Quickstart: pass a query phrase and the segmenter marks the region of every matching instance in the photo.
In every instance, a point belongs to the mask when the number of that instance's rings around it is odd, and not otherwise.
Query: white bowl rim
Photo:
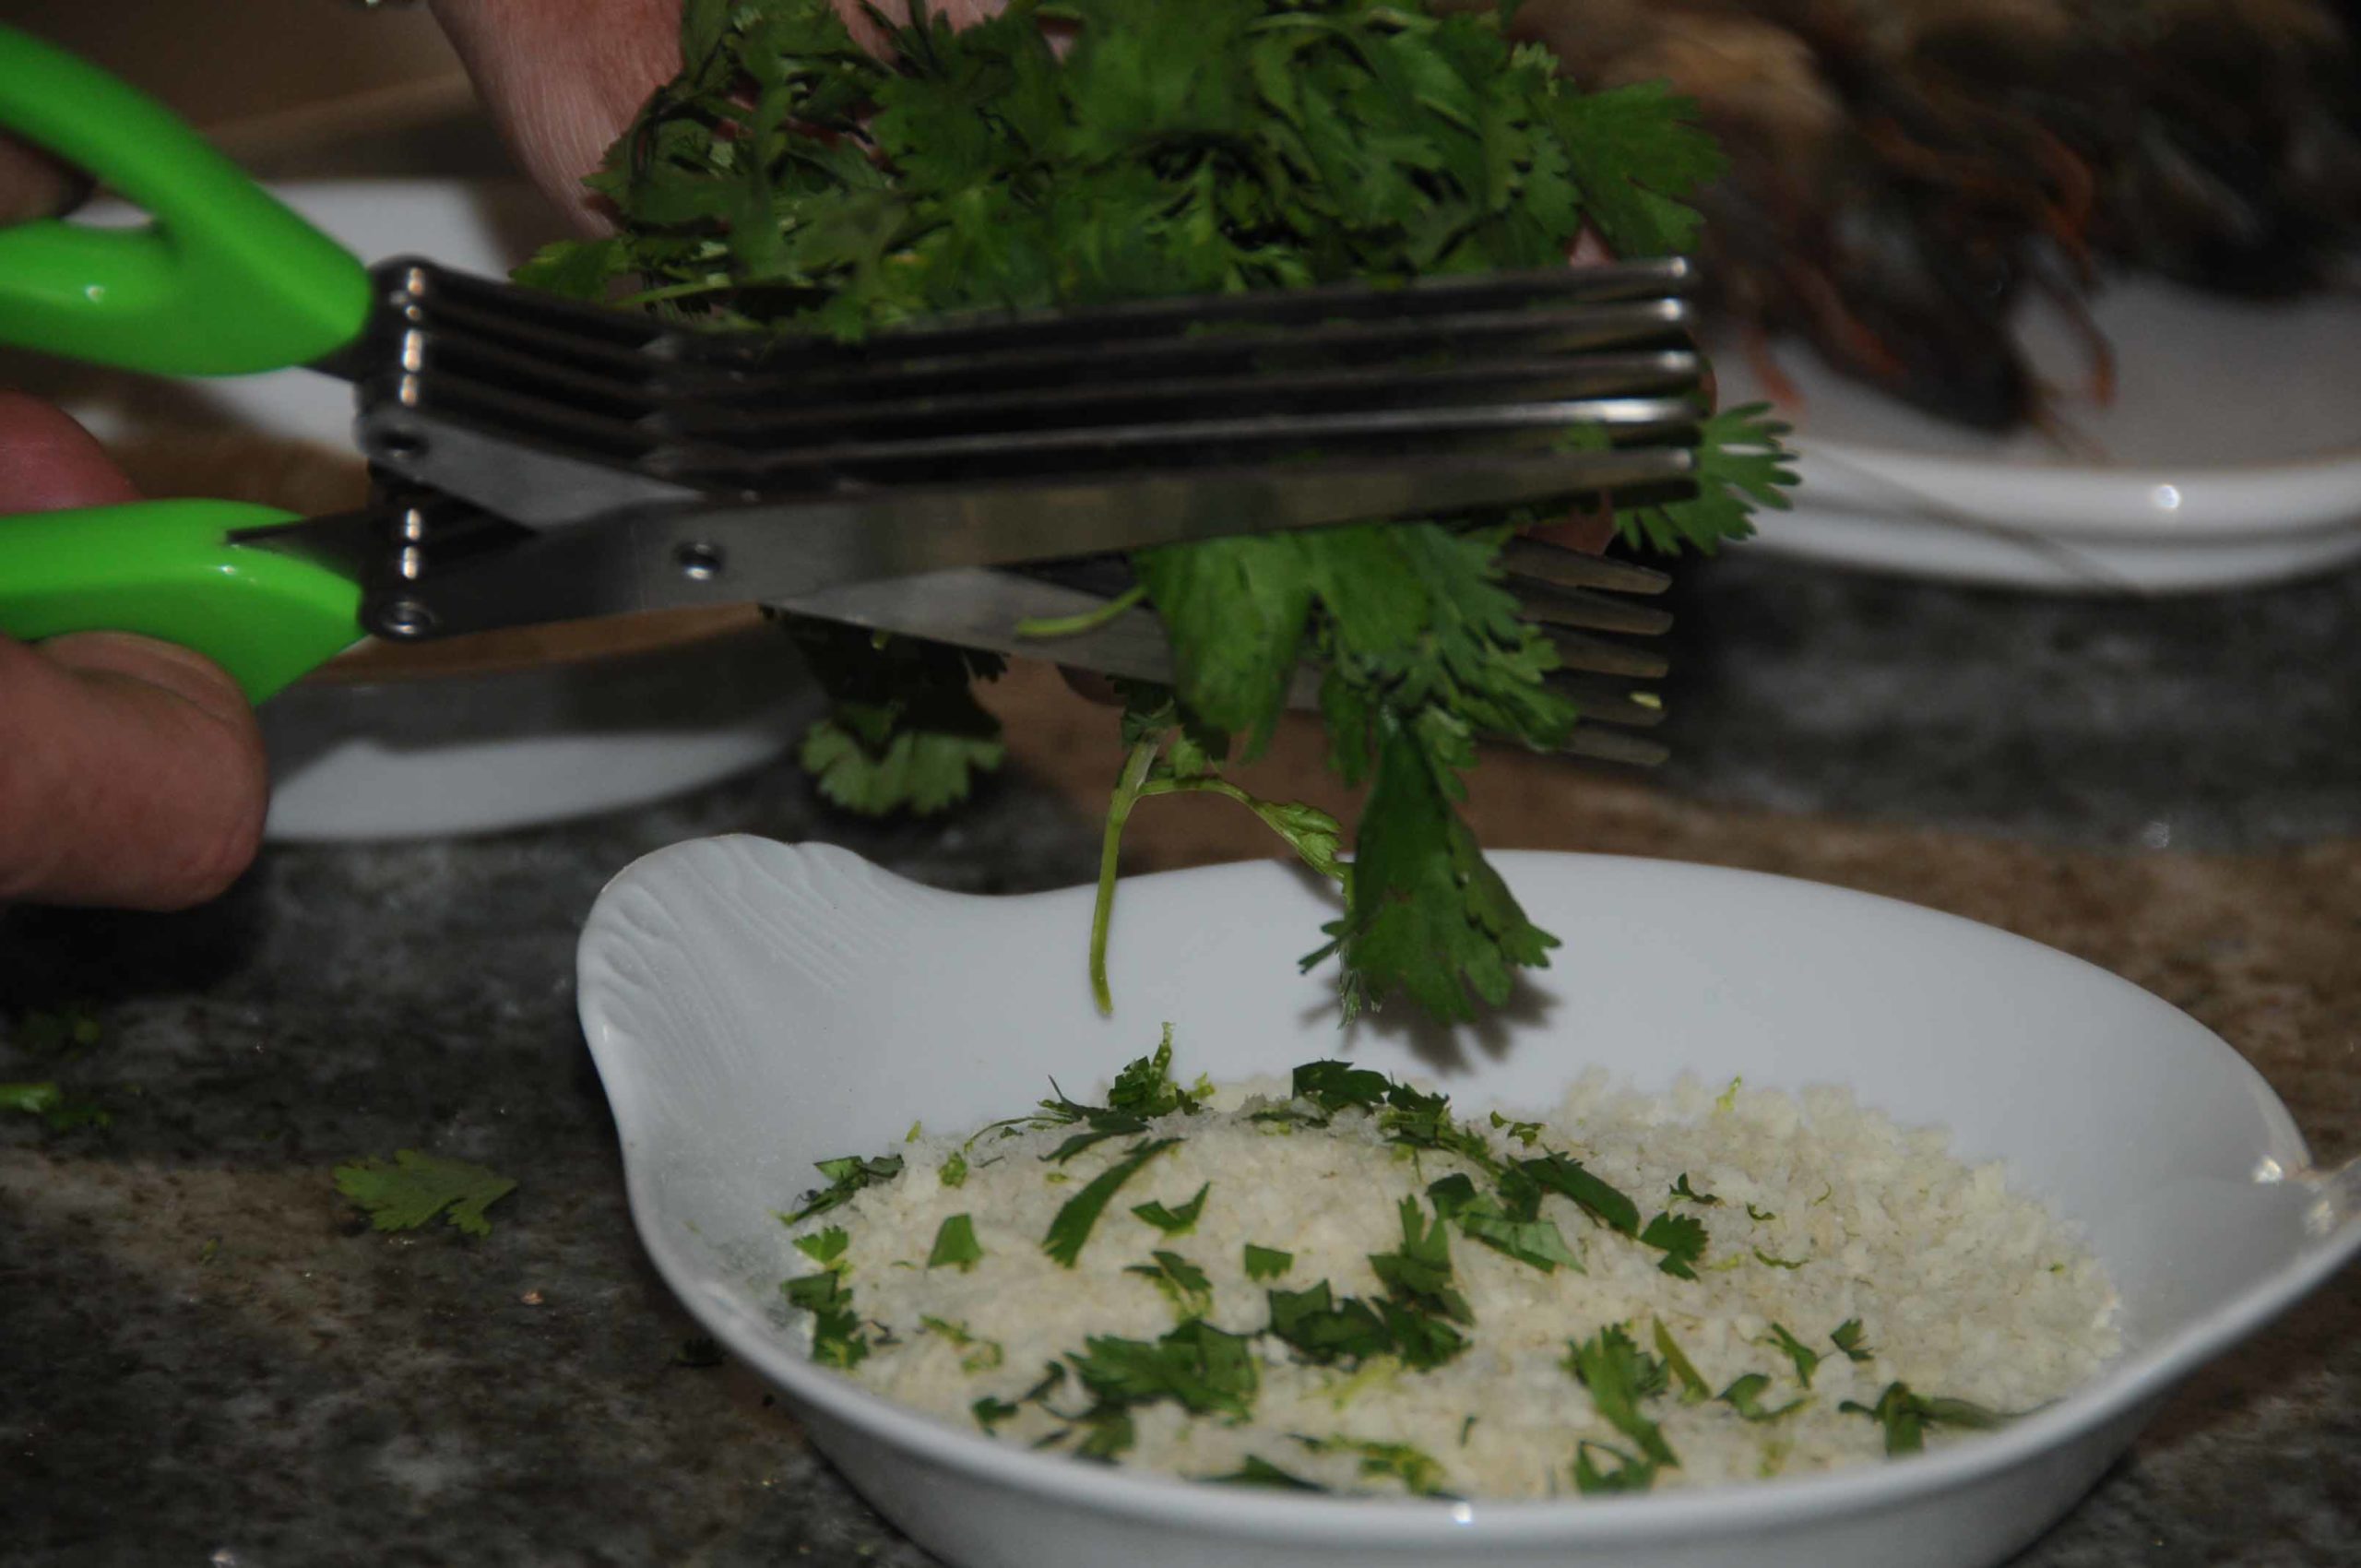
[[[2082,1389],[1987,1434],[1906,1458],[1760,1483],[1740,1482],[1638,1495],[1551,1500],[1441,1500],[1277,1494],[1249,1487],[1223,1488],[1219,1527],[1228,1534],[1303,1538],[1330,1545],[1439,1546],[1477,1529],[1502,1545],[1593,1545],[1720,1538],[1783,1524],[1867,1512],[1993,1477],[2164,1396],[2181,1377],[2255,1331],[2361,1253],[2361,1219],[2348,1215],[2337,1233],[2218,1308],[2110,1366]],[[1206,1482],[1014,1448],[895,1402],[787,1346],[772,1324],[705,1289],[706,1271],[691,1260],[661,1218],[644,1162],[635,1158],[631,1110],[611,1092],[635,1224],[661,1277],[701,1324],[772,1381],[846,1424],[948,1469],[1080,1508],[1204,1530]],[[1881,906],[1887,917],[1962,926],[2076,963],[2105,983],[2152,996],[2109,971],[1998,928],[1895,898],[1770,873],[1637,857],[1526,850],[1491,856],[1508,875],[1521,860],[1642,866],[1651,874],[1763,882]],[[615,892],[658,863],[714,844],[740,852],[808,855],[857,873],[886,878],[943,899],[991,897],[925,888],[834,845],[781,843],[750,835],[726,835],[671,845],[636,859],[602,889],[577,946],[585,959],[603,942]],[[2213,1044],[2249,1081],[2264,1118],[2309,1167],[2308,1147],[2285,1106],[2245,1058],[2207,1030]],[[607,1027],[595,967],[585,962],[579,1002],[586,1035],[604,1082],[618,1031]],[[1244,861],[1127,877],[1127,889],[1267,871],[1275,861]],[[1085,888],[1003,896],[1022,899],[1086,897]]]

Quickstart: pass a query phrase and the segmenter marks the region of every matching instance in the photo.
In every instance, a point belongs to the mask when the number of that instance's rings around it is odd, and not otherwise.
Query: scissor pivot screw
[[[435,624],[435,616],[428,606],[416,600],[395,600],[384,606],[375,618],[376,629],[382,636],[396,639],[416,639],[429,635]]]
[[[719,547],[708,542],[694,541],[681,544],[675,552],[676,562],[682,575],[691,580],[702,582],[714,580],[721,576],[725,568],[725,554]]]

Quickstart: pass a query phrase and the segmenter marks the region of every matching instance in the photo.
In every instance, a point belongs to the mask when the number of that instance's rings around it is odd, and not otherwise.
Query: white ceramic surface
[[[276,842],[395,839],[498,831],[641,805],[740,773],[779,755],[814,712],[815,695],[786,638],[763,634],[686,649],[488,675],[362,685],[299,685],[260,710],[274,767],[267,835]],[[16,355],[0,355],[0,384],[34,391],[60,403],[106,442],[211,430],[254,433],[350,456],[351,388],[302,369],[230,379],[160,379]],[[457,267],[500,276],[564,228],[542,198],[521,182],[375,180],[291,184],[274,188],[281,198],[365,261],[419,253]],[[76,220],[107,225],[140,220],[136,210],[103,203]]]
[[[837,849],[731,837],[687,842],[640,860],[604,891],[579,944],[580,1013],[620,1128],[634,1218],[663,1277],[715,1336],[777,1384],[820,1446],[878,1508],[926,1548],[962,1568],[1401,1568],[1415,1564],[1965,1568],[1999,1562],[2084,1492],[2177,1380],[2257,1327],[2361,1250],[2355,1194],[2311,1178],[2301,1136],[2263,1082],[2224,1042],[2163,1002],[2080,961],[1986,927],[1890,901],[1784,878],[1661,862],[1530,853],[1497,857],[1522,901],[1566,945],[1507,1017],[1456,1035],[1391,1017],[1339,1039],[1328,985],[1295,967],[1331,909],[1323,891],[1270,861],[1166,874],[1127,883],[1114,916],[1112,1021],[1094,1013],[1083,974],[1088,890],[993,899],[925,890]],[[1051,1075],[1076,1091],[1147,1048],[1170,1020],[1183,1070],[1235,1076],[1338,1052],[1384,1071],[1431,1074],[1465,1106],[1545,1107],[1588,1063],[1655,1090],[1684,1069],[1771,1087],[1838,1082],[1907,1123],[1950,1124],[1964,1156],[2007,1159],[2014,1180],[2084,1227],[2124,1295],[2128,1354],[2091,1388],[1997,1433],[1902,1462],[1777,1482],[1621,1500],[1506,1503],[1309,1499],[1212,1488],[1019,1450],[890,1404],[806,1359],[777,1283],[804,1270],[771,1212],[816,1183],[813,1161],[892,1146],[914,1118],[950,1130],[1030,1102]]]
[[[1800,485],[1793,512],[1762,516],[1758,548],[1844,564],[1934,577],[2064,591],[2142,593],[2215,589],[2309,575],[2361,558],[2361,298],[2323,295],[2281,304],[2237,302],[2145,280],[2115,284],[2098,297],[2093,316],[2116,354],[2116,397],[2102,408],[2086,396],[2091,369],[2087,341],[2050,308],[2028,307],[2020,334],[2069,444],[2029,430],[1997,438],[1947,424],[1832,374],[1804,349],[1782,346],[1774,356],[1803,397],[1783,414],[1796,422]],[[1725,404],[1764,395],[1744,352],[1725,344],[1714,358]]]

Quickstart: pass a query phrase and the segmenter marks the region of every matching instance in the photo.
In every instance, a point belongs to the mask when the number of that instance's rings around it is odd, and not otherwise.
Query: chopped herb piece
[[[1453,1288],[1445,1220],[1439,1215],[1428,1224],[1416,1197],[1405,1196],[1398,1206],[1404,1242],[1398,1252],[1369,1255],[1370,1265],[1396,1299],[1416,1309],[1465,1324],[1474,1323],[1473,1314],[1463,1296]]]
[[[947,1217],[940,1226],[927,1262],[928,1268],[955,1265],[963,1273],[969,1272],[984,1254],[975,1235],[970,1216],[964,1213]]]
[[[1455,1154],[1470,1160],[1489,1173],[1498,1170],[1498,1162],[1482,1136],[1459,1125],[1450,1114],[1447,1097],[1425,1094],[1407,1085],[1394,1084],[1387,1090],[1387,1106],[1380,1114],[1381,1124],[1393,1142],[1416,1149],[1428,1149]]]
[[[971,1412],[979,1426],[989,1435],[996,1435],[995,1430],[998,1425],[1016,1416],[1020,1412],[1018,1405],[989,1396],[976,1400],[970,1407]]]
[[[840,1227],[832,1226],[815,1234],[798,1238],[792,1242],[796,1249],[822,1267],[833,1267],[844,1257],[848,1246],[848,1234]]]
[[[1542,1123],[1536,1122],[1513,1121],[1504,1117],[1496,1111],[1489,1114],[1489,1123],[1495,1130],[1504,1130],[1509,1137],[1527,1148],[1533,1147],[1542,1133]]]
[[[1266,1294],[1270,1311],[1270,1333],[1314,1362],[1330,1365],[1341,1360],[1356,1363],[1396,1349],[1395,1338],[1378,1312],[1358,1298],[1333,1299],[1330,1284],[1323,1281],[1300,1291],[1270,1290]]]
[[[1040,1157],[1044,1162],[1063,1164],[1076,1155],[1100,1143],[1115,1137],[1135,1134],[1146,1131],[1147,1122],[1138,1117],[1110,1111],[1092,1110],[1085,1117],[1088,1130],[1066,1138],[1050,1152]]]
[[[1643,1244],[1661,1250],[1667,1254],[1658,1266],[1662,1272],[1685,1280],[1698,1277],[1693,1265],[1703,1254],[1708,1237],[1703,1223],[1693,1216],[1675,1216],[1667,1211],[1653,1218],[1638,1238]]]
[[[918,1142],[922,1134],[922,1122],[914,1120],[906,1134],[905,1143],[909,1144]]]
[[[1762,1393],[1770,1386],[1772,1379],[1767,1375],[1760,1372],[1745,1374],[1735,1380],[1716,1397],[1729,1405],[1749,1421],[1764,1422],[1776,1420],[1809,1403],[1809,1396],[1801,1396],[1774,1409],[1766,1409],[1759,1403]]]
[[[1162,1039],[1155,1052],[1128,1063],[1119,1074],[1109,1093],[1109,1110],[1137,1117],[1155,1118],[1178,1111],[1195,1112],[1211,1090],[1210,1083],[1201,1078],[1197,1088],[1181,1088],[1170,1076],[1169,1068],[1173,1053],[1171,1024],[1163,1025]]]
[[[1733,1077],[1722,1094],[1715,1099],[1714,1107],[1717,1112],[1727,1113],[1734,1110],[1736,1099],[1744,1081],[1741,1075]]]
[[[2011,1417],[1965,1400],[1939,1396],[1922,1396],[1912,1392],[1904,1383],[1897,1381],[1884,1388],[1874,1407],[1848,1400],[1839,1404],[1840,1410],[1868,1416],[1884,1425],[1886,1453],[1891,1455],[1922,1451],[1926,1426],[1949,1425],[1972,1430],[1990,1430],[2004,1424]]]
[[[1761,1248],[1750,1249],[1756,1259],[1766,1265],[1791,1271],[1801,1268],[1809,1258],[1785,1259],[1764,1253]]]
[[[1585,1439],[1579,1440],[1573,1473],[1578,1491],[1586,1495],[1644,1492],[1651,1489],[1659,1465],[1602,1443]],[[1591,1458],[1593,1451],[1610,1455],[1618,1462],[1612,1470],[1600,1470]]]
[[[938,1172],[939,1181],[943,1186],[955,1189],[964,1185],[969,1170],[968,1163],[963,1152],[955,1150],[943,1164]]]
[[[1701,1403],[1712,1398],[1710,1388],[1702,1375],[1680,1349],[1665,1324],[1659,1319],[1655,1322],[1653,1329],[1654,1342],[1665,1366],[1680,1385],[1682,1403]]]
[[[1776,1219],[1777,1216],[1774,1212],[1760,1208],[1750,1201],[1745,1206],[1750,1218],[1758,1223],[1766,1223]]]
[[[1218,1484],[1251,1486],[1317,1493],[1327,1492],[1330,1489],[1295,1475],[1255,1455],[1248,1455],[1243,1460],[1239,1469],[1223,1475],[1202,1478]]]
[[[1665,1368],[1638,1348],[1621,1326],[1610,1325],[1588,1340],[1570,1343],[1565,1366],[1588,1391],[1601,1417],[1637,1445],[1642,1455],[1655,1466],[1677,1467],[1679,1462],[1655,1422],[1639,1414],[1639,1399],[1666,1386]]]
[[[1192,1198],[1177,1209],[1169,1207],[1160,1202],[1152,1202],[1135,1206],[1131,1210],[1134,1216],[1169,1235],[1184,1235],[1192,1230],[1201,1217],[1209,1189],[1209,1182],[1200,1187]]]
[[[1638,1236],[1640,1224],[1637,1206],[1629,1196],[1586,1170],[1580,1162],[1563,1155],[1552,1154],[1540,1158],[1515,1160],[1513,1167],[1543,1188],[1572,1199],[1593,1221],[1628,1236]]]
[[[1146,1277],[1167,1297],[1182,1321],[1202,1317],[1211,1310],[1213,1295],[1210,1280],[1204,1271],[1185,1257],[1169,1251],[1157,1251],[1154,1264],[1131,1265],[1123,1272]]]
[[[1067,1358],[1078,1377],[1101,1408],[1122,1408],[1170,1398],[1193,1414],[1217,1414],[1244,1419],[1259,1384],[1255,1360],[1246,1337],[1227,1334],[1195,1318],[1154,1342],[1097,1336],[1086,1340],[1084,1353]]]
[[[960,1359],[963,1372],[972,1374],[999,1368],[1004,1361],[1004,1348],[996,1341],[979,1339],[971,1334],[964,1324],[955,1324],[932,1315],[920,1315],[921,1327],[945,1339],[955,1347],[968,1352]]]
[[[1477,1415],[1471,1414],[1465,1418],[1459,1434],[1458,1444],[1463,1450],[1466,1445],[1468,1438],[1478,1419]]]
[[[1134,1423],[1128,1410],[1121,1408],[1111,1408],[1092,1411],[1080,1421],[1084,1435],[1074,1449],[1075,1455],[1109,1464],[1134,1444],[1136,1436]]]
[[[1323,1060],[1299,1065],[1293,1070],[1291,1087],[1295,1099],[1311,1100],[1332,1114],[1350,1108],[1373,1111],[1383,1100],[1391,1085],[1384,1075],[1367,1069],[1356,1068],[1345,1062]]]
[[[1682,1171],[1669,1190],[1669,1194],[1674,1198],[1686,1200],[1702,1206],[1718,1206],[1722,1200],[1716,1195],[1698,1192],[1691,1187],[1687,1172]]]
[[[1782,1324],[1773,1321],[1770,1325],[1773,1343],[1791,1359],[1801,1384],[1808,1389],[1811,1386],[1813,1374],[1821,1360],[1820,1355],[1797,1339]]]
[[[1243,1247],[1243,1266],[1249,1280],[1264,1280],[1282,1277],[1290,1270],[1294,1260],[1291,1252],[1260,1246],[1249,1241]]]
[[[853,1308],[853,1292],[837,1271],[826,1270],[783,1282],[782,1289],[789,1303],[814,1313],[813,1360],[821,1364],[848,1371],[867,1356],[869,1348]]]
[[[517,1182],[482,1167],[407,1149],[397,1151],[392,1162],[366,1158],[336,1169],[332,1176],[337,1190],[370,1215],[374,1227],[381,1232],[418,1229],[440,1215],[462,1233],[481,1238],[491,1233],[485,1208],[515,1190]]]
[[[1054,1218],[1043,1242],[1043,1250],[1057,1262],[1068,1267],[1074,1266],[1095,1224],[1114,1193],[1157,1155],[1182,1141],[1177,1137],[1144,1141],[1131,1149],[1124,1158],[1102,1172],[1067,1202]]]
[[[1863,1343],[1864,1326],[1861,1318],[1848,1318],[1830,1334],[1831,1342],[1851,1361],[1857,1363],[1872,1360],[1876,1353],[1874,1348]]]
[[[848,1203],[860,1190],[892,1180],[901,1173],[905,1162],[899,1154],[871,1159],[847,1156],[816,1162],[815,1168],[830,1181],[828,1187],[805,1194],[801,1208],[780,1218],[789,1226]]]
[[[1427,1191],[1439,1217],[1457,1226],[1462,1232],[1515,1259],[1549,1273],[1561,1265],[1583,1273],[1582,1260],[1569,1246],[1553,1220],[1512,1218],[1498,1202],[1478,1194],[1470,1179],[1461,1172],[1431,1183]]]
[[[1451,1497],[1442,1485],[1449,1474],[1440,1461],[1410,1444],[1368,1441],[1341,1436],[1322,1439],[1300,1435],[1296,1440],[1311,1452],[1321,1454],[1350,1454],[1359,1457],[1358,1473],[1364,1479],[1394,1478],[1414,1496]]]

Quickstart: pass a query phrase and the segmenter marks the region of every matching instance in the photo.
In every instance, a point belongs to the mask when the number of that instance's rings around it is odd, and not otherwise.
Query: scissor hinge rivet
[[[682,575],[694,581],[710,581],[721,576],[725,567],[725,554],[719,546],[703,541],[683,542],[675,552],[675,559]]]
[[[432,630],[435,619],[433,613],[425,604],[410,600],[397,600],[386,605],[376,619],[377,629],[381,635],[397,639],[412,639],[423,636]]]

